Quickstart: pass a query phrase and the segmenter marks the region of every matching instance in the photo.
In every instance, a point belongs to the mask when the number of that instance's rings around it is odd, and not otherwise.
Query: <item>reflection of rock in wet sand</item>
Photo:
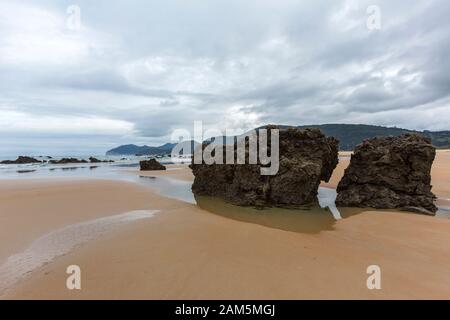
[[[358,208],[336,208],[340,217],[336,218],[335,214],[331,208],[327,207],[312,206],[312,207],[301,209],[269,208],[259,209],[252,207],[244,207],[231,204],[219,198],[204,196],[196,196],[195,199],[198,206],[202,209],[224,217],[239,221],[257,224],[287,231],[303,233],[318,233],[322,231],[329,231],[334,229],[334,224],[340,219],[344,219],[361,213],[368,210]]]
[[[260,209],[249,207],[244,207],[238,206],[228,203],[221,199],[205,196],[196,196],[197,203],[200,208],[215,214],[232,219],[245,222],[252,223],[288,231],[306,233],[318,233],[327,230],[333,230],[333,226],[336,221],[327,209],[316,207],[301,210],[297,209],[270,208]]]
[[[333,226],[336,220],[349,217],[360,213],[365,210],[357,208],[337,208],[335,205],[336,191],[333,189],[320,187],[318,191],[318,199],[319,205],[313,205],[294,208],[279,208],[275,207],[271,208],[258,209],[254,207],[245,207],[234,205],[218,198],[206,196],[197,196],[194,198],[190,189],[191,185],[190,182],[171,179],[167,178],[141,175],[139,177],[142,183],[157,188],[162,195],[191,203],[196,203],[201,208],[212,213],[232,219],[257,224],[288,231],[307,233],[316,233],[327,230],[333,230]]]
[[[86,167],[65,167],[60,169],[63,171],[73,171],[79,169],[84,168]]]
[[[74,170],[86,168],[87,167],[60,167],[56,168],[49,168],[49,171],[54,171],[58,170],[65,171],[74,171]]]
[[[142,179],[152,179],[153,180],[157,178],[153,176],[144,176],[140,175],[139,178]]]
[[[28,173],[32,173],[36,171],[37,170],[31,169],[33,170],[17,170],[17,173],[22,174]]]
[[[342,219],[346,219],[357,215],[367,211],[369,210],[366,208],[348,207],[339,207],[339,211],[342,218]],[[387,212],[389,210],[383,210],[383,212]],[[371,209],[371,211],[376,211],[375,209]],[[396,210],[392,210],[393,212]]]

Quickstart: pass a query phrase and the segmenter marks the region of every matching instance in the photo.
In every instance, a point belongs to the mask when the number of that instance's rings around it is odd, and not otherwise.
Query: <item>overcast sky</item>
[[[133,143],[155,145],[170,141],[170,133],[177,128],[192,129],[194,120],[202,120],[207,127],[246,129],[269,123],[296,125],[330,123],[361,123],[403,127],[411,129],[450,130],[450,0],[407,1],[379,0],[372,1],[226,0],[136,0],[22,1],[0,0],[0,154],[101,154],[118,144]],[[381,29],[368,28],[367,20],[374,17],[366,9],[374,4],[380,8]],[[79,6],[81,13],[81,28],[77,29],[73,13],[66,13],[71,4]]]

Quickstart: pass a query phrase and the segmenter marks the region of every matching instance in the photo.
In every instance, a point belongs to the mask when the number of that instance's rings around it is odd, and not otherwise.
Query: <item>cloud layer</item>
[[[133,0],[116,2],[79,0],[77,4],[81,10],[81,29],[72,31],[67,25],[69,1],[0,1],[0,153],[77,153],[102,152],[114,145],[128,142],[156,144],[168,141],[172,130],[179,128],[191,129],[195,120],[202,120],[206,127],[245,129],[268,123],[292,124],[349,123],[362,123],[404,127],[412,129],[449,130],[450,112],[450,18],[450,2],[443,0],[406,2],[381,0],[376,2],[381,14],[381,30],[369,30],[366,23],[369,16],[367,9],[373,2],[348,0],[298,1],[290,0],[274,1],[184,1],[180,0],[158,1]]]

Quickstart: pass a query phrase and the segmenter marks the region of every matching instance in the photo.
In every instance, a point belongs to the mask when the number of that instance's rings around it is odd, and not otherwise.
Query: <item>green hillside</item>
[[[340,140],[340,150],[352,150],[364,140],[378,136],[395,136],[407,133],[418,133],[431,138],[433,145],[439,148],[450,148],[450,131],[438,131],[434,132],[430,131],[416,131],[392,127],[387,127],[370,125],[354,124],[326,124],[322,125],[315,125],[299,126],[299,128],[320,128],[327,136],[332,136]]]

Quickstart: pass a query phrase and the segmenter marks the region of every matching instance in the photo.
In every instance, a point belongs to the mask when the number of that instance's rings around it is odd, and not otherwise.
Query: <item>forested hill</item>
[[[364,140],[370,138],[378,136],[388,136],[390,135],[395,136],[407,133],[418,133],[431,138],[433,145],[439,148],[450,148],[450,131],[416,131],[392,127],[387,127],[370,125],[354,124],[326,124],[322,125],[315,125],[299,126],[299,128],[320,128],[326,135],[336,137],[340,142],[340,150],[352,150]]]
[[[328,136],[332,136],[340,140],[340,150],[351,151],[364,140],[378,136],[387,136],[391,135],[395,136],[407,133],[419,133],[431,138],[433,144],[438,148],[450,148],[450,131],[415,131],[392,127],[387,127],[370,125],[352,124],[326,124],[322,125],[317,125],[299,126],[299,128],[319,128]],[[156,147],[129,145],[124,145],[108,151],[106,155],[136,155],[134,154],[146,155],[167,154],[171,152],[175,144],[168,143],[164,145]],[[187,144],[191,143],[191,150],[193,150],[199,143],[187,140]],[[285,128],[290,127],[282,125],[278,127]]]

